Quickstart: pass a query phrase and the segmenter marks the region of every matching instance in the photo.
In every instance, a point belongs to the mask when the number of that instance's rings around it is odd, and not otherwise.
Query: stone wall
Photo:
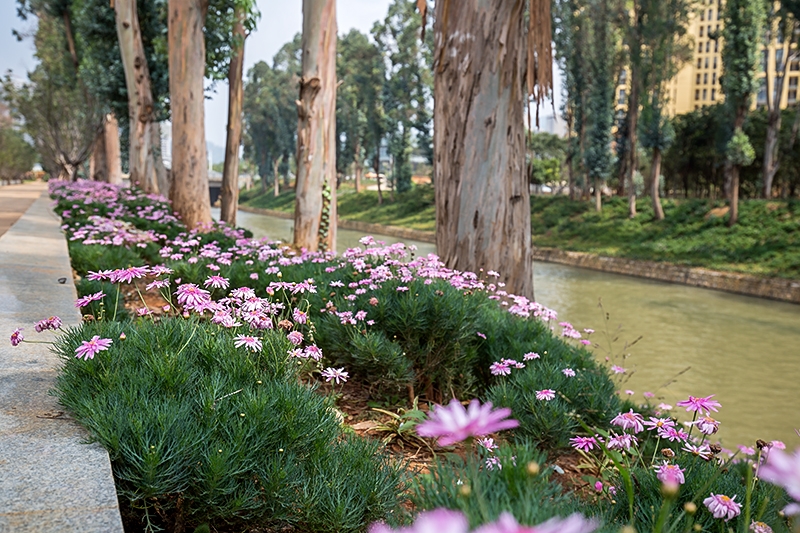
[[[565,251],[549,248],[534,248],[534,260],[556,263],[584,268],[676,283],[795,303],[800,303],[800,280],[760,277],[746,274],[716,271],[697,267],[689,267],[659,262],[600,256],[588,253]]]

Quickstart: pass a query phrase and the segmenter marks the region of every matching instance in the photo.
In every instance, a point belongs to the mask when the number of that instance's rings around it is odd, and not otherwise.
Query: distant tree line
[[[365,168],[380,174],[380,155],[382,146],[391,158],[393,190],[401,192],[410,189],[412,175],[410,157],[413,151],[421,152],[432,164],[433,75],[432,68],[433,32],[429,18],[425,40],[421,40],[422,19],[413,2],[396,0],[390,5],[386,18],[375,23],[369,36],[355,29],[339,37],[336,49],[336,67],[338,83],[336,102],[336,168],[338,175],[354,175],[358,191]],[[265,187],[271,183],[277,192],[280,175],[287,181],[296,151],[297,119],[297,89],[301,71],[301,35],[297,34],[290,42],[285,44],[274,57],[271,65],[261,60],[247,72],[244,93],[244,154],[257,165]]]

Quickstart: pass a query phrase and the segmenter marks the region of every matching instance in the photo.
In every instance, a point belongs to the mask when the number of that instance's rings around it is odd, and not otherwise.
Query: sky
[[[248,38],[245,45],[245,72],[260,60],[270,62],[281,46],[292,39],[294,35],[302,30],[302,0],[290,0],[286,2],[271,0],[257,0],[261,15],[257,28]],[[34,47],[30,38],[18,43],[11,30],[30,33],[35,29],[33,20],[23,21],[16,16],[16,2],[12,0],[0,0],[0,74],[4,76],[7,70],[11,69],[15,78],[24,80],[26,72],[35,68]],[[391,0],[337,0],[337,18],[339,35],[344,34],[354,27],[367,34],[375,22],[385,17]],[[224,156],[227,116],[228,82],[218,82],[206,103],[206,136],[213,162],[220,162]]]

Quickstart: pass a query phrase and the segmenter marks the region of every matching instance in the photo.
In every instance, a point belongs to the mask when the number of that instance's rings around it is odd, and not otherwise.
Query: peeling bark
[[[242,79],[245,33],[243,23],[244,13],[237,7],[236,20],[233,31],[234,37],[240,40],[240,45],[234,52],[230,60],[229,75],[229,94],[228,117],[225,156],[221,189],[221,219],[232,227],[236,225],[236,216],[238,207],[239,187],[238,179],[239,169],[239,149],[241,142],[243,95],[243,83]]]
[[[169,66],[169,80],[172,115],[172,158],[170,198],[175,209],[189,229],[211,221],[204,115],[204,97],[205,43],[203,30],[207,7],[207,0],[169,0],[168,31]]]
[[[161,130],[160,123],[156,122],[150,123],[151,133],[151,137],[153,144],[153,150],[152,150],[157,187],[160,194],[167,196],[170,190],[170,174],[165,167],[163,160],[161,149]]]
[[[128,94],[130,134],[129,162],[131,183],[137,185],[146,192],[158,192],[158,188],[152,152],[152,132],[150,125],[154,119],[154,110],[150,76],[143,45],[136,7],[136,0],[115,0],[114,4],[117,32]]]
[[[529,189],[525,170],[524,111],[526,53],[524,25],[524,2],[519,0],[443,0],[436,2],[435,32],[436,54],[434,93],[434,182],[436,190],[437,250],[448,267],[464,271],[497,270],[507,284],[509,293],[533,297]]]
[[[280,193],[279,176],[279,172],[278,170],[281,162],[282,156],[273,161],[273,187],[274,197],[278,197]]]
[[[336,176],[335,155],[336,51],[337,33],[335,0],[303,0],[302,75],[299,84],[299,98],[296,102],[298,115],[296,202],[294,226],[294,246],[314,251],[321,249],[335,251],[337,218],[336,205]],[[327,229],[323,220],[327,219]]]
[[[108,183],[113,184],[122,184],[121,153],[118,122],[114,114],[110,113],[106,115],[104,126],[104,133],[105,137],[104,142],[106,153],[106,160],[108,173],[107,178]]]

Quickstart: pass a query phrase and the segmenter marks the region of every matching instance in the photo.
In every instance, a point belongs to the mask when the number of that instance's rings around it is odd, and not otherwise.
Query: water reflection
[[[536,263],[534,276],[537,301],[558,311],[560,319],[570,321],[578,328],[595,328],[594,341],[603,341],[603,316],[597,302],[601,299],[610,317],[610,334],[621,324],[624,330],[613,351],[621,351],[624,339],[630,341],[641,335],[643,339],[629,350],[631,357],[621,364],[634,373],[621,388],[634,390],[639,400],[645,390],[656,393],[657,399],[673,405],[689,395],[715,395],[723,406],[718,416],[722,424],[718,437],[730,448],[741,442],[752,444],[756,438],[784,440],[791,449],[800,443],[792,428],[800,428],[800,306],[709,290],[641,279],[546,263]],[[238,224],[254,232],[255,236],[291,240],[293,221],[239,211]],[[357,245],[362,233],[339,229],[339,251]],[[419,254],[433,253],[434,245],[406,240],[407,244],[417,244]],[[400,239],[380,237],[389,244]],[[606,351],[596,350],[599,357],[605,357]],[[689,366],[688,371],[672,379]]]

